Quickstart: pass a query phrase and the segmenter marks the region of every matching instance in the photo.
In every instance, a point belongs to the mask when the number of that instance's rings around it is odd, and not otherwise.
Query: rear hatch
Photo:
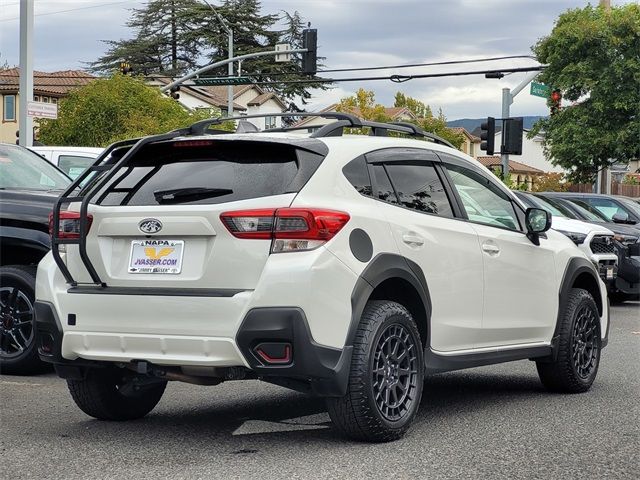
[[[246,239],[234,237],[219,216],[225,212],[288,207],[296,195],[317,169],[324,157],[320,152],[281,142],[217,139],[177,140],[148,145],[119,170],[114,178],[93,197],[88,211],[92,218],[87,240],[87,256],[103,282],[109,286],[134,287],[254,289],[269,256],[271,239]],[[68,245],[67,264],[72,275],[78,282],[89,282],[90,278],[78,252],[78,247]]]

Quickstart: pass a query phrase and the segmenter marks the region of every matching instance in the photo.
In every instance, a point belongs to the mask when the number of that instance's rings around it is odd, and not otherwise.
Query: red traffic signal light
[[[553,90],[550,96],[550,102],[551,114],[553,115],[559,112],[561,108],[562,94],[562,92],[558,89],[554,89],[556,90]]]

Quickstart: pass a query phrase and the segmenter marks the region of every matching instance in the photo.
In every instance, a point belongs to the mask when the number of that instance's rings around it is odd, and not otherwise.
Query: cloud
[[[530,48],[540,37],[549,34],[558,15],[570,8],[582,7],[587,3],[583,0],[262,0],[264,13],[298,10],[318,31],[320,54],[326,57],[326,68],[341,68],[475,58],[500,55],[531,54]],[[129,16],[128,9],[142,5],[143,0],[115,3],[108,0],[49,0],[36,2],[34,63],[38,70],[55,70],[82,67],[84,61],[94,60],[105,52],[105,45],[99,40],[127,38],[132,34],[124,25]],[[389,81],[344,83],[327,91],[319,91],[312,101],[312,106],[326,106],[362,87],[376,92],[377,101],[388,105],[392,103],[394,93],[399,90],[431,104],[434,109],[441,107],[449,118],[500,115],[501,88],[517,85],[525,75],[520,73],[500,80],[488,80],[481,76],[414,80],[397,85]],[[18,22],[19,10],[16,0],[0,0],[0,54],[12,64],[18,63]],[[532,96],[525,90],[517,98],[512,108],[514,114],[548,114],[544,100]],[[484,67],[497,64],[483,64],[462,67],[422,68],[403,70],[392,69],[373,72],[340,73],[340,77],[429,72]],[[496,63],[500,66],[533,64],[527,60]],[[62,10],[74,10],[66,13],[50,14]],[[613,4],[629,3],[621,0]]]

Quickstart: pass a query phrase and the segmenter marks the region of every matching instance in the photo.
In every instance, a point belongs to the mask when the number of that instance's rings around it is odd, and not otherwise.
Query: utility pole
[[[596,178],[596,193],[609,194],[611,189],[611,179],[609,173],[609,168],[603,168],[598,174],[600,178]],[[611,7],[610,0],[600,0],[599,4],[606,12],[610,12]]]
[[[234,57],[233,44],[233,31],[228,25],[225,20],[221,17],[213,6],[209,4],[207,0],[203,0],[209,7],[213,12],[224,29],[228,35],[228,59],[230,60]],[[229,85],[227,95],[228,93],[228,101],[227,112],[229,117],[233,116],[233,109],[234,87],[233,85]],[[231,60],[228,64],[228,76],[233,78],[233,63]]]
[[[530,72],[521,83],[512,90],[509,88],[503,88],[502,93],[502,117],[503,121],[501,131],[502,144],[504,144],[504,137],[505,133],[504,124],[504,120],[510,117],[510,106],[517,94],[521,92],[525,87],[539,75],[539,72]],[[505,179],[509,172],[509,154],[503,153],[501,151],[501,160],[503,175]]]
[[[20,66],[19,89],[19,145],[30,148],[33,144],[33,119],[27,115],[28,102],[33,101],[33,34],[34,12],[34,0],[22,0],[20,3]]]

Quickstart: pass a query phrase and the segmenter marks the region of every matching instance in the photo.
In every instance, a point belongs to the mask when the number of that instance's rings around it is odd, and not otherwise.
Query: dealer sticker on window
[[[184,240],[134,240],[131,244],[131,252],[128,273],[160,274],[179,274],[181,270],[184,247]]]

